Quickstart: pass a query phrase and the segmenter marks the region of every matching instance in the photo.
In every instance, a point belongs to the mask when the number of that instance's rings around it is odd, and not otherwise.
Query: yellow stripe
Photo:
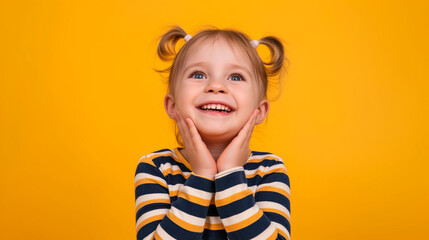
[[[267,240],[273,240],[277,239],[278,234],[277,231],[274,231],[272,235],[267,238]]]
[[[260,158],[254,159],[247,161],[247,163],[251,162],[252,163],[258,163],[263,161],[264,160],[273,160],[280,161],[280,158],[279,158],[272,156],[265,156],[265,158]]]
[[[243,198],[251,194],[253,194],[251,190],[250,189],[246,189],[246,190],[232,195],[228,197],[218,200],[216,200],[216,206],[218,207],[226,205]]]
[[[155,183],[162,186],[166,188],[168,188],[168,186],[162,182],[158,180],[146,178],[142,179],[140,179],[135,182],[135,188],[142,184],[146,184],[150,183],[151,184]]]
[[[200,226],[194,225],[184,221],[178,217],[171,213],[171,211],[170,210],[167,214],[167,217],[177,225],[180,226],[180,227],[192,232],[201,232],[204,230],[204,226]]]
[[[283,168],[280,167],[273,169],[267,172],[263,172],[262,170],[257,170],[255,173],[251,174],[246,174],[246,177],[249,178],[255,177],[257,175],[261,176],[261,177],[267,174],[269,174],[275,172],[283,173],[287,174],[287,171]]]
[[[179,174],[183,176],[185,176],[181,173],[183,172],[179,169],[175,170],[173,170],[170,168],[165,170],[161,173],[165,176],[169,174],[173,175],[177,175]]]
[[[158,240],[162,240],[162,239],[156,231],[154,234],[154,238],[152,239]]]
[[[287,174],[287,172],[285,168],[280,167],[273,169],[265,173],[268,174],[275,172],[283,173]]]
[[[159,214],[161,215],[156,215],[146,219],[139,224],[137,228],[137,232],[145,225],[152,222],[159,220],[162,220],[165,215],[166,214]]]
[[[178,196],[179,197],[187,200],[194,203],[204,206],[209,206],[211,201],[212,200],[208,200],[191,195],[184,192],[180,192]]]
[[[271,186],[266,186],[259,188],[256,192],[264,191],[271,192],[276,192],[281,194],[285,196],[289,199],[290,199],[290,196],[288,192],[283,189],[277,187]]]
[[[235,224],[233,224],[229,226],[225,226],[225,230],[228,232],[230,232],[238,230],[246,227],[260,219],[263,215],[263,213],[262,211],[258,211],[252,216],[242,221]]]
[[[257,170],[255,173],[246,175],[247,178],[251,178],[256,176],[257,175],[261,176],[261,178],[264,174],[265,173],[261,170]]]
[[[177,195],[179,191],[180,190],[176,190],[174,191],[170,191],[169,194],[170,197],[174,197],[177,196]]]
[[[269,208],[261,208],[259,209],[265,212],[271,212],[276,213],[281,215],[289,221],[290,224],[290,219],[288,215],[282,211],[278,210],[279,209]]]
[[[286,233],[281,230],[282,229],[277,228],[277,232],[281,235],[288,240],[290,240]]]
[[[142,207],[145,205],[147,205],[153,203],[165,203],[170,204],[170,200],[168,199],[153,199],[151,200],[145,201],[138,204],[136,208],[136,212]]]
[[[222,223],[216,224],[208,222],[206,222],[204,228],[211,230],[223,230],[224,228],[223,224]]]

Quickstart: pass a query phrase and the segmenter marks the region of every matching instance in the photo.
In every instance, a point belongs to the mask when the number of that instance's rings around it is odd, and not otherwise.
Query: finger
[[[239,133],[237,137],[239,139],[242,141],[244,141],[248,139],[250,140],[251,134],[255,125],[256,121],[256,118],[257,112],[260,110],[256,109],[243,127]]]
[[[196,128],[195,124],[193,123],[192,119],[188,118],[187,117],[186,121],[192,141],[196,144],[200,145],[200,144],[202,141],[201,137],[197,129]]]
[[[259,111],[258,109],[254,112],[253,117],[251,123],[247,132],[246,140],[247,144],[249,144],[253,130],[256,124],[256,118]]]
[[[185,145],[188,145],[189,141],[189,130],[187,126],[184,122],[183,118],[179,112],[176,112],[176,116],[177,120],[176,121],[179,131],[180,134]]]

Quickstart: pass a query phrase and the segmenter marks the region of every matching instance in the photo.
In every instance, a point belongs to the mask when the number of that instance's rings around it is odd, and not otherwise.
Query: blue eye
[[[192,74],[192,77],[198,79],[204,79],[205,78],[203,74],[201,73],[197,73],[199,72]]]
[[[230,79],[233,81],[242,81],[243,79],[241,75],[235,74],[236,75],[232,75]]]

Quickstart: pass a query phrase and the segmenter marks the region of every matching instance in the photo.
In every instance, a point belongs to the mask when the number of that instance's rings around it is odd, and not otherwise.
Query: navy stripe
[[[237,171],[228,174],[219,178],[216,178],[215,180],[215,184],[216,192],[219,192],[239,184],[243,183],[247,183],[247,180],[244,171]]]
[[[288,209],[290,209],[290,203],[289,199],[285,196],[279,193],[263,191],[259,192],[258,191],[255,195],[255,201],[257,202],[264,201],[268,201],[280,204],[284,206]]]
[[[144,206],[137,211],[136,217],[136,221],[146,212],[157,209],[170,209],[171,205],[166,203],[153,203]]]
[[[208,192],[213,192],[215,188],[214,182],[215,181],[211,180],[191,174],[188,178],[186,182],[186,185],[196,189]]]
[[[137,239],[143,239],[148,235],[154,231],[161,221],[162,220],[158,220],[149,223],[145,225],[138,231],[137,235]]]
[[[210,216],[219,216],[218,210],[217,209],[215,205],[213,204],[211,204],[208,209],[208,211],[207,215]]]
[[[255,237],[257,236],[264,231],[269,227],[270,223],[269,219],[264,218],[264,216],[261,216],[258,220],[246,227],[230,233],[227,235],[232,239],[243,239],[243,236],[246,236],[246,239],[250,239]]]
[[[136,198],[142,195],[154,193],[164,193],[168,194],[168,189],[164,187],[154,183],[149,183],[145,184],[141,184],[136,187],[135,192]]]
[[[227,234],[225,230],[224,229],[220,230],[214,230],[204,229],[203,235],[202,239],[211,239],[216,240],[227,239]]]
[[[164,177],[160,170],[152,165],[148,163],[144,162],[140,162],[137,167],[135,175],[136,175],[139,173],[147,173],[157,177],[163,178]]]
[[[255,204],[254,199],[252,194],[249,195],[243,198],[238,201],[235,201],[227,205],[222,206],[218,207],[217,208],[218,211],[220,216],[222,216],[222,218],[225,218],[243,212],[243,210],[246,210],[251,204],[252,206]],[[244,203],[246,203],[246,206],[243,206]],[[249,203],[251,202],[252,204]]]
[[[204,218],[207,216],[208,207],[202,206],[198,204],[191,202],[183,198],[178,198],[178,200],[171,204],[178,209],[191,215],[199,217]]]
[[[290,224],[288,220],[281,215],[276,213],[268,212],[263,213],[272,221],[276,222],[284,226],[289,232],[290,234]]]
[[[202,233],[198,233],[189,231],[175,224],[172,220],[167,217],[165,217],[163,221],[160,224],[163,229],[171,236],[174,238],[179,239],[183,239],[184,236],[186,236],[186,239],[201,239]]]
[[[272,153],[267,152],[253,151],[252,150],[252,154],[253,156],[264,155],[271,155]]]
[[[268,167],[271,166],[277,162],[278,162],[277,160],[269,159],[265,159],[260,162],[248,162],[242,167],[247,170],[253,170],[258,168],[262,166],[264,167]]]
[[[186,182],[186,178],[183,175],[179,174],[171,175],[173,174],[167,174],[165,178],[166,178],[167,183],[172,183],[177,184],[179,183],[184,184]]]

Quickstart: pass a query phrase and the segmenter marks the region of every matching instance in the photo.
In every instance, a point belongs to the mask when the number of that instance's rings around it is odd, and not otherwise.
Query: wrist
[[[216,174],[215,172],[207,171],[193,171],[193,174],[198,176],[212,180],[213,180]]]
[[[227,171],[234,168],[243,167],[240,165],[232,165],[228,166],[220,166],[219,165],[217,174],[223,172]]]

